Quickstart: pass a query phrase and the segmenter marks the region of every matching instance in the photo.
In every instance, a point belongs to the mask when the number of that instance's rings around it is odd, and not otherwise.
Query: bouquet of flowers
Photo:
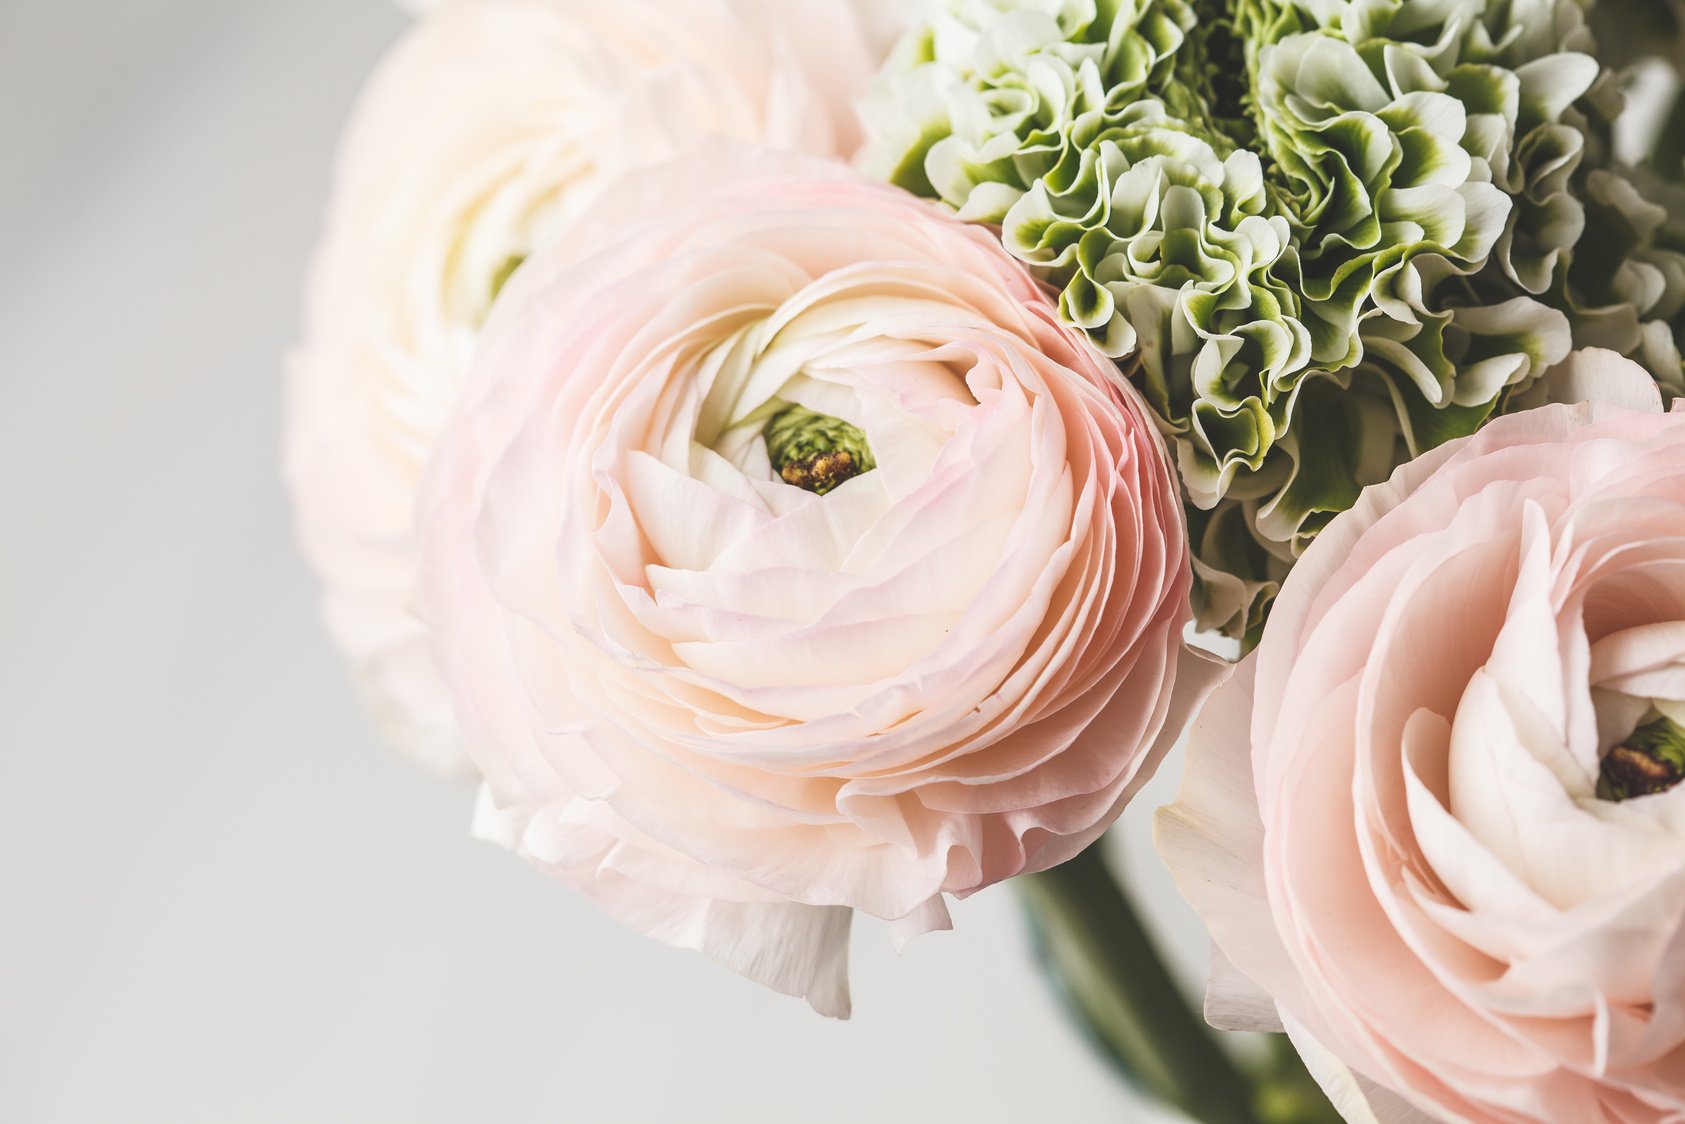
[[[289,385],[286,461],[302,545],[324,582],[327,620],[395,745],[482,788],[475,828],[645,933],[842,1017],[853,915],[882,918],[895,942],[950,925],[945,900],[1016,879],[1073,1008],[1137,1083],[1198,1121],[1682,1121],[1685,1108],[1685,409],[1685,242],[1680,123],[1636,131],[1622,115],[1632,66],[1660,67],[1674,89],[1685,17],[1660,0],[677,0],[448,0],[431,6],[378,70],[349,125]],[[1214,937],[1205,1018],[1216,1029],[1282,1032],[1263,1054],[1231,1053],[1186,1008],[1093,845],[1184,734],[1190,743],[1180,798],[1157,814],[1158,850]]]

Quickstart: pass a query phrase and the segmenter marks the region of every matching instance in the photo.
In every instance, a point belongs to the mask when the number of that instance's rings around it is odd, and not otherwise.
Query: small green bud
[[[823,496],[850,478],[874,470],[876,464],[864,433],[848,422],[792,404],[773,414],[762,431],[773,468],[785,482]]]
[[[1597,795],[1602,799],[1614,802],[1668,791],[1685,779],[1685,729],[1653,709],[1645,720],[1631,735],[1605,755],[1601,764]]]

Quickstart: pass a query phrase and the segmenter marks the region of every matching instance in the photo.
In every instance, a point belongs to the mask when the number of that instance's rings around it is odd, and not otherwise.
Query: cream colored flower
[[[868,77],[870,60],[854,10],[841,0],[460,0],[438,7],[395,48],[366,90],[344,140],[325,239],[318,253],[307,300],[305,341],[291,365],[286,442],[287,468],[304,550],[324,580],[331,631],[357,667],[390,734],[405,749],[440,769],[464,769],[442,690],[429,666],[420,629],[406,608],[413,580],[412,510],[418,479],[454,403],[492,300],[524,255],[565,227],[609,178],[668,157],[703,136],[721,135],[828,156],[847,156],[858,143],[850,100]]]

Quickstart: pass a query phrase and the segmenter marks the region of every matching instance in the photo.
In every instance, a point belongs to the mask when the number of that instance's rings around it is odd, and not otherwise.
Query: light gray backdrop
[[[395,761],[378,745],[316,620],[313,583],[292,550],[276,455],[281,359],[296,330],[298,278],[317,227],[335,134],[366,71],[404,24],[383,0],[0,0],[0,1121],[16,1124],[644,1121],[1125,1121],[1142,1117],[1056,1011],[1029,963],[1013,892],[1001,887],[957,909],[958,932],[924,937],[897,958],[877,925],[856,928],[856,1018],[842,1024],[623,930],[510,857],[467,836],[470,796]],[[1200,959],[1197,935],[1181,940],[1190,963]]]

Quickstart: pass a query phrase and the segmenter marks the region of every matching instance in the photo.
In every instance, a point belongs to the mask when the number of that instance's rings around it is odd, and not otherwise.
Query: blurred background
[[[317,619],[314,583],[293,550],[277,455],[282,360],[297,331],[299,278],[318,227],[337,132],[365,75],[406,22],[386,0],[0,0],[0,819],[0,1122],[632,1122],[1144,1120],[1144,1115],[1061,1015],[1034,969],[1015,892],[1000,887],[956,908],[957,931],[923,937],[897,958],[878,924],[855,927],[855,1019],[842,1024],[614,925],[592,907],[467,832],[472,796],[401,763],[379,744]],[[1145,843],[1150,808],[1168,800],[1175,764],[1127,817],[1121,845],[1194,976],[1204,947]]]

